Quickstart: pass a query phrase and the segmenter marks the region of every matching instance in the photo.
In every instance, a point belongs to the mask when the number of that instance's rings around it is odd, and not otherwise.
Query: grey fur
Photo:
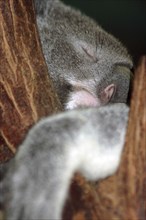
[[[18,151],[15,158],[10,162],[7,174],[3,182],[3,196],[5,207],[7,220],[35,220],[39,219],[44,220],[60,220],[69,185],[74,172],[77,170],[90,180],[96,180],[101,179],[113,174],[117,169],[119,164],[124,142],[125,131],[127,122],[128,108],[125,104],[113,104],[102,107],[71,111],[47,118],[42,120],[31,129]],[[50,73],[61,101],[64,106],[70,99],[71,95],[78,94],[73,98],[79,100],[77,107],[83,106],[82,100],[85,93],[85,99],[97,97],[102,101],[102,93],[108,85],[113,84],[116,86],[116,92],[109,101],[114,102],[126,102],[129,87],[130,75],[130,69],[132,66],[132,61],[127,51],[118,40],[106,32],[91,19],[57,0],[35,1],[36,7],[38,13],[37,18],[38,27],[45,57]]]
[[[112,97],[111,102],[126,102],[129,88],[130,74],[130,70],[133,64],[126,48],[114,37],[103,30],[97,23],[80,12],[68,6],[57,0],[48,0],[44,1],[36,1],[37,17],[37,22],[43,50],[48,67],[61,101],[65,105],[70,92],[77,90],[76,86],[72,85],[72,80],[76,82],[82,82],[84,86],[84,81],[88,81],[88,84],[83,87],[86,91],[86,89],[95,96],[100,97],[101,93],[106,86],[112,83],[114,83],[117,89],[115,95]],[[95,53],[93,57],[88,56],[83,47],[88,47],[88,49]]]
[[[4,181],[5,190],[4,191],[6,214],[7,220],[24,220],[28,219],[35,220],[39,219],[60,220],[65,200],[73,173],[77,170],[90,180],[96,180],[101,179],[113,174],[116,171],[119,164],[124,142],[125,131],[127,122],[128,107],[124,104],[113,104],[110,106],[106,106],[97,108],[70,111],[48,118],[42,120],[30,130],[26,138],[20,147],[15,157],[11,162],[9,171]]]

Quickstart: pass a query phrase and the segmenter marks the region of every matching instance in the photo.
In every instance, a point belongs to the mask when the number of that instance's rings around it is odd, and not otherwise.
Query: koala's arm
[[[117,169],[119,164],[124,142],[125,133],[128,115],[128,107],[124,104],[112,104],[114,105],[101,107],[98,109],[90,109],[66,112],[49,118],[43,119],[31,129],[26,138],[20,147],[16,156],[10,165],[10,168],[4,182],[5,189],[4,192],[6,215],[7,219],[24,220],[29,219],[33,220],[40,219],[50,219],[56,220],[61,219],[62,210],[67,194],[70,182],[74,172],[79,170],[88,180],[96,180],[101,179],[113,174]]]

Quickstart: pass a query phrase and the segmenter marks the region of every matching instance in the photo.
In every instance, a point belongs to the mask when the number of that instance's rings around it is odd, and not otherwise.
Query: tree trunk
[[[60,104],[50,80],[42,52],[37,30],[36,21],[34,10],[33,1],[19,0],[0,0],[0,161],[3,162],[11,158],[16,150],[16,146],[18,146],[24,137],[26,132],[40,117],[51,114],[58,111],[60,108]]]
[[[107,180],[103,181],[99,183],[96,189],[98,200],[98,219],[107,220],[107,219],[134,220],[146,220],[146,57],[143,57],[140,62],[135,72],[135,75],[131,102],[128,127],[124,151],[121,163],[120,168],[116,175],[111,177]]]
[[[70,197],[64,211],[64,219],[67,220],[69,219],[78,220],[146,220],[146,57],[143,57],[140,62],[135,72],[134,82],[130,110],[127,132],[124,150],[120,167],[118,171],[115,175],[97,183],[93,184],[89,183],[83,179],[80,175],[76,175],[73,181],[70,192]]]

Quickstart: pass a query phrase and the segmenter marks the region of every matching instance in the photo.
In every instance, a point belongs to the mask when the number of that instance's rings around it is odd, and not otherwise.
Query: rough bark
[[[0,162],[4,162],[12,157],[16,150],[16,148],[22,140],[28,128],[42,116],[48,115],[53,113],[60,109],[60,105],[48,74],[46,65],[44,60],[38,35],[34,10],[33,1],[19,0],[0,0]]]
[[[98,184],[96,191],[98,200],[97,204],[98,210],[98,219],[107,220],[107,218],[110,219],[142,220],[146,219],[146,57],[143,57],[140,62],[135,72],[135,75],[131,102],[128,127],[124,151],[121,163],[120,168],[116,175]]]
[[[71,189],[70,193],[70,197],[68,200],[64,214],[64,219],[66,220],[70,219],[77,220],[114,220],[112,219],[121,220],[146,220],[146,57],[143,57],[140,62],[135,72],[134,82],[130,110],[127,132],[124,150],[120,167],[117,173],[113,176],[97,183],[93,184],[87,182],[79,175],[74,178]]]

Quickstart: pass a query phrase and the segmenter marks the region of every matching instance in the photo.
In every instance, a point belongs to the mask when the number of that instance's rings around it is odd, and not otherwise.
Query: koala
[[[96,181],[107,177],[115,173],[119,165],[123,148],[128,116],[128,108],[126,104],[131,74],[131,69],[133,65],[131,58],[126,49],[119,41],[100,27],[97,23],[80,12],[70,7],[65,5],[60,0],[36,0],[35,5],[37,16],[37,24],[43,51],[50,75],[61,102],[65,110],[71,110],[52,116],[43,119],[30,129],[25,139],[20,146],[16,155],[9,163],[7,167],[7,172],[3,180],[2,186],[3,190],[2,200],[5,207],[5,218],[8,220],[24,220],[28,219],[35,220],[39,219],[44,220],[60,220],[62,217],[62,212],[70,184],[71,179],[75,171],[79,172],[90,181]]]
[[[97,106],[104,105],[108,103],[126,102],[129,89],[129,84],[131,76],[131,69],[133,65],[131,58],[126,49],[119,41],[100,27],[95,21],[84,15],[80,12],[64,4],[58,0],[41,0],[43,1],[36,0],[35,4],[37,16],[37,24],[43,51],[50,75],[64,109],[74,109],[80,107]]]
[[[14,159],[10,162],[8,172],[4,180],[4,194],[5,216],[7,220],[24,220],[28,219],[35,220],[39,219],[44,220],[61,220],[62,212],[70,184],[71,179],[75,171],[79,172],[89,180],[93,181],[105,178],[114,173],[117,169],[120,162],[121,155],[123,148],[126,127],[128,115],[128,107],[123,103],[118,103],[116,104],[108,105],[97,108],[91,108],[67,111],[54,116],[43,119],[34,126],[29,132],[26,138],[19,148]]]

